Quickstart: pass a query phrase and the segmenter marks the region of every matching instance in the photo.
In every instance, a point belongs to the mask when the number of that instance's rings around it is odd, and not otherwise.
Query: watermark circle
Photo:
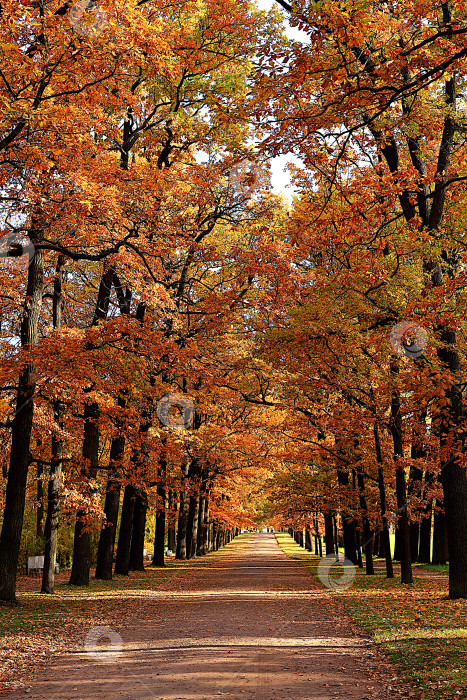
[[[84,645],[86,653],[90,655],[94,660],[101,661],[112,661],[121,656],[123,645],[121,636],[114,630],[108,627],[102,626],[95,626],[90,629],[86,635]],[[107,639],[109,643],[107,648],[98,644],[98,641]]]
[[[107,13],[99,7],[99,3],[95,0],[78,0],[70,8],[68,14],[70,24],[77,33],[83,36],[89,36],[94,37],[99,35],[103,30],[107,23]]]
[[[428,334],[426,330],[414,322],[410,321],[404,321],[397,324],[391,331],[389,337],[390,343],[393,349],[399,354],[412,359],[422,356],[428,344]]]
[[[30,241],[25,245],[20,243],[16,233],[9,233],[0,238],[0,259],[14,260],[22,266],[27,268],[31,263],[35,253],[35,247]]]
[[[348,588],[352,585],[355,578],[356,572],[355,566],[353,562],[346,558],[337,562],[334,554],[330,554],[320,559],[317,569],[317,575],[322,584],[327,588],[333,590],[344,590]],[[340,577],[336,577],[337,572],[337,568],[332,572],[333,567],[340,567],[344,570]]]
[[[187,397],[182,394],[170,393],[160,399],[157,405],[156,411],[160,421],[165,427],[186,430],[192,427],[194,416],[194,403]],[[179,415],[174,415],[169,413],[172,407],[179,408]]]

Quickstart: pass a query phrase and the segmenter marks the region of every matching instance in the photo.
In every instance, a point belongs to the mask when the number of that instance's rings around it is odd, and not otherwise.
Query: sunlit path
[[[339,698],[383,700],[407,696],[384,688],[394,681],[391,669],[364,637],[356,635],[344,614],[338,611],[329,593],[317,587],[307,570],[286,557],[279,548],[273,535],[259,534],[249,543],[234,547],[212,567],[198,568],[147,598],[135,598],[133,615],[112,626],[115,647],[97,647],[93,653],[70,653],[56,659],[48,671],[34,681],[28,693],[20,692],[7,696],[80,700],[117,697],[174,700],[202,700],[222,696],[254,700],[293,699],[333,700]],[[118,649],[119,634],[123,649]]]

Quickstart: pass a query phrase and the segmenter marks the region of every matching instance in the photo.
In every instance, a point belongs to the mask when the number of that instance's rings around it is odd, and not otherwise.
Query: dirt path
[[[222,696],[247,700],[338,700],[386,700],[416,696],[398,684],[393,669],[368,640],[357,632],[329,594],[318,587],[306,569],[290,560],[279,548],[273,535],[261,534],[240,548],[231,545],[233,552],[218,559],[216,565],[197,569],[143,598],[136,598],[130,616],[126,605],[122,607],[122,616],[111,619],[112,651],[108,645],[93,647],[93,633],[97,637],[99,630],[91,629],[87,637],[88,652],[69,653],[57,658],[46,673],[36,679],[28,690],[7,695],[9,699],[18,698],[85,700],[123,698],[155,700],[208,700]]]

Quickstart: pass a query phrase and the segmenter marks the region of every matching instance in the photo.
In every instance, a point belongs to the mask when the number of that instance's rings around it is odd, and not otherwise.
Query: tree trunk
[[[430,563],[431,557],[431,539],[432,517],[432,508],[433,504],[431,499],[425,507],[423,512],[424,516],[421,521],[420,526],[420,538],[418,560],[421,563]]]
[[[305,549],[311,552],[312,552],[312,545],[311,530],[309,526],[306,526],[305,533]]]
[[[337,521],[337,517],[334,513],[332,517],[333,518],[334,532],[335,545],[335,549],[336,561],[339,561],[339,545],[338,532]]]
[[[334,547],[333,526],[332,513],[324,514],[325,530],[325,534],[326,556],[336,553],[335,552]]]
[[[179,512],[178,523],[177,540],[176,559],[185,560],[187,557],[187,530],[188,520],[189,498],[187,491],[187,483],[188,465],[186,465],[184,469],[184,476],[179,497]]]
[[[380,497],[380,504],[382,519],[382,529],[380,533],[380,547],[384,547],[384,554],[386,566],[386,578],[393,578],[394,576],[391,554],[389,534],[389,525],[386,514],[387,506],[386,495],[381,447],[378,426],[375,421],[374,426],[375,452],[378,464],[378,485]]]
[[[21,370],[18,381],[15,411],[11,433],[12,437],[7,485],[6,490],[2,529],[0,539],[0,600],[8,602],[16,602],[16,580],[24,513],[27,479],[30,455],[29,455],[34,408],[35,381],[34,376],[34,366],[26,363]],[[28,279],[21,323],[21,347],[27,349],[36,346],[38,339],[38,324],[42,301],[44,277],[43,272],[43,251],[36,249],[28,270]],[[33,243],[40,243],[40,238],[31,232],[30,237]]]
[[[120,475],[120,468],[119,463],[124,455],[126,438],[119,422],[118,427],[118,433],[112,440],[110,451],[109,477],[106,486],[106,495],[104,509],[106,519],[105,526],[101,529],[98,548],[95,579],[112,580],[112,574],[117,526],[120,503],[121,486],[117,479]],[[123,316],[129,316],[131,309],[131,291],[124,295],[116,273],[113,269],[112,281],[117,295],[120,312]],[[127,402],[126,391],[121,391],[116,402],[120,408],[125,408]],[[144,318],[145,307],[142,303],[138,304],[136,317],[141,323]],[[107,300],[103,299],[101,303],[103,304],[105,315],[107,315]],[[105,284],[103,288],[104,296],[106,289]]]
[[[144,571],[144,549],[147,509],[148,509],[148,501],[146,493],[142,492],[137,492],[134,503],[131,542],[130,549],[129,570],[136,571]]]
[[[421,494],[422,488],[423,471],[420,469],[412,467],[410,473],[408,491],[408,500],[411,501],[411,497]],[[417,562],[419,554],[420,527],[420,523],[416,521],[409,524],[411,558],[412,562]],[[421,456],[414,444],[412,444],[411,455],[414,458]],[[415,516],[420,517],[420,512],[418,508]]]
[[[356,529],[356,539],[357,557],[358,567],[363,569],[363,565],[361,548],[360,531]]]
[[[86,510],[79,510],[77,516],[75,532],[72,569],[69,584],[74,585],[89,586],[91,559],[91,540],[89,532],[85,532],[83,521],[86,515]],[[83,475],[95,478],[98,466],[99,444],[99,430],[98,426],[99,408],[98,403],[85,404],[84,411],[85,418],[83,448],[83,457],[89,461],[89,473],[86,466]],[[99,321],[103,321],[107,316],[114,272],[112,267],[107,267],[102,274],[95,308],[91,326],[97,325]],[[92,350],[92,344],[87,349]]]
[[[438,518],[440,524],[445,525],[449,564],[449,595],[451,599],[467,598],[467,477],[465,467],[459,465],[457,457],[453,455],[443,466],[440,475],[440,479],[443,486],[444,514],[444,523],[442,518]],[[446,393],[450,408],[450,413],[448,417],[442,420],[442,433],[441,444],[444,445],[455,430],[459,430],[459,426],[463,420],[462,394],[459,386],[454,384]],[[446,345],[438,349],[438,355],[454,378],[460,370],[460,362],[458,354],[454,349],[456,341],[455,331],[450,330],[442,330],[441,339]],[[442,542],[440,533],[439,544],[441,550]],[[433,550],[433,563],[435,558]]]
[[[125,489],[123,501],[119,535],[114,573],[121,575],[129,575],[130,561],[132,557],[132,540],[135,535],[132,564],[135,568],[144,570],[142,562],[144,543],[144,531],[147,507],[147,497],[145,493],[139,493],[133,484],[128,484]],[[146,406],[143,410],[139,427],[140,445],[139,449],[134,449],[131,458],[133,469],[138,473],[144,473],[149,463],[148,449],[144,442],[144,437],[151,425],[150,411]],[[137,308],[136,317],[141,323],[144,318],[145,304],[139,303]],[[133,520],[135,515],[135,507],[138,495],[139,499],[138,508],[143,509],[144,513],[138,512],[139,520],[134,530]],[[136,554],[141,543],[142,536],[141,555]],[[141,519],[145,520],[141,534]]]
[[[344,557],[352,562],[352,563],[357,564],[356,544],[355,523],[351,520],[344,507],[341,513],[342,526],[344,539]],[[344,486],[350,489],[349,478],[348,472],[338,469],[337,473],[338,477],[338,482],[340,486]]]
[[[199,500],[199,511],[198,524],[197,539],[196,556],[203,556],[205,553],[205,509],[206,501],[205,497],[201,496]]]
[[[161,505],[158,509],[156,515],[156,520],[154,546],[154,553],[152,566],[165,567],[165,532],[166,516],[165,505],[166,495],[164,486],[159,485],[157,488],[157,494],[160,500]]]
[[[441,474],[444,494],[445,518],[449,564],[449,595],[450,599],[467,598],[467,478],[465,470],[454,461],[444,468]]]
[[[359,471],[357,475],[357,480],[359,491],[359,495],[360,509],[362,514],[363,536],[364,541],[363,545],[365,553],[365,559],[366,575],[374,575],[373,554],[374,537],[370,527],[368,512],[364,489],[365,487],[363,474]]]
[[[44,495],[43,472],[43,465],[40,463],[38,463],[37,468],[37,502],[38,502],[36,518],[36,537],[39,541],[43,537],[44,533]]]
[[[411,458],[415,459],[426,458],[426,453],[423,443],[423,439],[426,433],[426,412],[420,416],[420,426],[415,428],[412,435]],[[412,466],[410,470],[408,489],[408,499],[410,503],[412,497],[421,496],[423,488],[423,473],[422,469]],[[410,532],[411,558],[412,562],[417,562],[419,555],[420,527],[420,521],[411,522],[409,526]],[[416,514],[419,519],[420,516],[420,509],[416,509]]]
[[[375,556],[378,556],[380,537],[380,532],[376,531],[373,536],[373,550],[375,554]]]
[[[208,553],[210,553],[213,551],[214,531],[214,524],[213,522],[209,522],[208,533]]]
[[[317,539],[318,548],[318,552],[317,552],[319,557],[322,558],[322,541],[321,534],[319,530],[319,521],[317,517],[316,517],[314,521],[314,525]]]
[[[77,519],[75,529],[72,570],[69,581],[69,585],[85,586],[89,585],[91,561],[91,540],[90,533],[86,528],[85,524],[86,510],[79,510],[77,514]],[[88,465],[85,470],[89,469],[89,475],[94,478],[98,467],[99,447],[99,429],[98,425],[99,409],[98,403],[94,403],[90,404],[85,404],[84,411],[85,419],[83,449],[83,456]]]
[[[112,574],[115,543],[121,491],[119,482],[109,478],[106,487],[106,495],[104,509],[106,520],[104,527],[101,529],[98,548],[95,578],[105,580],[112,580]],[[114,444],[112,441],[111,450]]]
[[[52,455],[50,473],[50,479],[48,485],[48,495],[47,512],[45,528],[44,569],[43,567],[41,593],[54,594],[55,569],[59,526],[59,519],[60,511],[59,498],[60,478],[62,466],[62,454],[64,446],[63,440],[54,432],[52,435]],[[62,419],[65,412],[65,405],[58,400],[54,406],[54,418],[58,430],[62,430]]]
[[[54,404],[54,420],[56,427],[56,431],[52,433],[51,466],[48,487],[47,512],[45,526],[44,564],[41,589],[41,593],[54,594],[55,569],[60,515],[59,499],[60,477],[62,465],[62,454],[64,447],[64,442],[57,434],[63,427],[62,419],[66,408],[65,404],[58,400]],[[63,270],[65,263],[64,255],[59,255],[56,268],[56,274],[54,280],[53,311],[53,326],[56,331],[60,331],[62,324],[63,299],[62,290]]]
[[[152,564],[154,566],[165,567],[165,544],[166,514],[166,478],[167,468],[166,455],[164,446],[164,451],[160,458],[158,472],[158,479],[157,494],[160,504],[156,512],[156,518],[154,542],[154,552]],[[170,505],[170,497],[169,499],[169,507]],[[165,438],[164,443],[165,446]]]
[[[199,509],[199,496],[190,496],[187,530],[187,545],[186,543],[187,558],[190,559],[196,555],[197,531],[198,527]]]
[[[467,598],[467,479],[464,467],[459,466],[453,456],[443,468],[441,474],[446,512],[446,522],[450,561],[449,574],[449,594],[451,598]],[[437,185],[431,198],[431,206],[427,205],[426,184],[421,184],[417,194],[419,215],[425,231],[433,237],[443,224],[446,203],[447,183],[452,175],[449,171],[453,150],[456,144],[456,103],[457,79],[454,71],[444,85],[444,104],[446,108],[441,140],[437,154],[436,173]],[[441,345],[437,349],[438,356],[455,382],[460,369],[459,355],[455,348],[456,342],[455,331],[442,327],[440,334]],[[460,387],[454,384],[445,394],[450,408],[446,428],[441,433],[443,441],[449,439],[450,432],[459,428],[459,420],[462,414],[462,400]],[[448,251],[442,251],[439,261],[425,260],[423,267],[424,273],[435,289],[445,286],[443,266],[448,262],[448,274],[456,275],[455,265],[449,262]],[[400,159],[397,142],[393,137],[391,144],[388,139],[381,151],[385,158],[391,173],[398,177]],[[410,222],[417,213],[407,188],[398,196],[406,220]],[[411,157],[413,164],[423,177],[428,170],[416,142],[412,141]],[[442,6],[444,30],[452,36],[453,21],[451,4],[445,1]],[[378,133],[373,129],[373,134],[378,141]]]
[[[211,524],[209,519],[210,517],[210,512],[208,496],[207,494],[205,501],[204,527],[204,553],[207,554],[211,551],[210,546],[210,540]]]
[[[114,574],[128,575],[129,571],[131,538],[132,536],[134,506],[135,504],[136,490],[132,484],[128,484],[125,489],[122,507],[119,536]]]
[[[394,553],[393,557],[394,561],[399,562],[401,561],[401,542],[400,531],[398,526],[397,525],[395,529],[394,546]]]
[[[396,496],[399,515],[398,527],[400,538],[401,583],[408,584],[413,583],[413,577],[410,553],[410,537],[407,508],[406,486],[404,469],[400,461],[403,456],[402,429],[402,420],[400,410],[400,396],[398,388],[394,388],[392,392],[391,401],[391,432],[393,437],[396,475]],[[394,362],[391,366],[391,373],[395,379],[398,374],[398,367]]]
[[[91,540],[90,533],[82,519],[86,516],[86,511],[78,511],[75,527],[72,570],[69,581],[69,585],[84,586],[89,586],[91,559]]]
[[[413,522],[409,524],[409,533],[410,543],[411,561],[414,563],[418,561],[419,551],[420,528],[420,524],[417,522]]]
[[[171,488],[168,491],[168,508],[170,512],[168,530],[167,534],[168,540],[168,549],[175,553],[176,545],[176,540],[175,515],[173,511],[176,510],[176,502],[174,496],[174,492]]]
[[[382,535],[382,531],[378,533],[379,539],[378,557],[381,558],[385,558],[386,556],[385,538]]]
[[[47,514],[45,528],[44,569],[43,567],[41,593],[54,594],[54,589],[56,557],[58,537],[60,508],[59,503],[59,482],[61,471],[61,460],[62,442],[53,435],[52,440],[52,461],[51,474],[48,486],[48,495]]]
[[[447,549],[446,545],[447,541],[447,537],[445,515],[443,508],[443,504],[437,500],[435,506],[433,532],[433,549],[432,564],[446,564],[447,560]]]
[[[401,583],[408,584],[413,583],[413,578],[410,554],[410,539],[408,521],[406,507],[406,500],[405,477],[402,466],[397,466],[396,471],[396,493],[398,509],[402,511],[400,516],[399,525],[401,552]]]
[[[120,475],[120,463],[124,455],[125,447],[125,435],[121,433],[124,427],[118,425],[119,434],[113,437],[110,450],[109,465],[110,474],[106,486],[106,495],[104,509],[106,521],[100,533],[95,578],[105,580],[112,580],[112,574],[114,554],[121,490],[120,483],[117,479]],[[120,392],[117,400],[119,408],[125,408],[127,401],[125,396]]]

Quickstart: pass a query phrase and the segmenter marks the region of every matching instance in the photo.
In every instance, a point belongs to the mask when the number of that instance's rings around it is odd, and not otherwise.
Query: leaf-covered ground
[[[363,570],[357,570],[353,584],[344,590],[335,589],[334,594],[353,618],[389,655],[416,689],[424,700],[467,698],[467,600],[449,600],[446,567],[430,567],[414,566],[414,585],[401,585],[397,566],[395,579],[386,579],[383,565],[377,567],[375,576],[366,576]],[[277,538],[280,546],[289,556],[306,564],[316,577],[319,558],[298,546],[288,534],[278,533]],[[336,571],[336,577],[342,574],[342,568]]]

